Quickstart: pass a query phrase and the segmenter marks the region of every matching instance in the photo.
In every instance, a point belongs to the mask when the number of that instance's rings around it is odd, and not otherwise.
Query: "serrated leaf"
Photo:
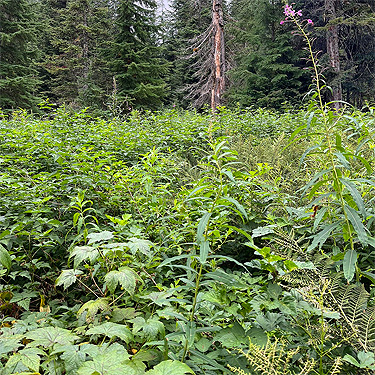
[[[63,270],[59,277],[57,278],[55,283],[57,287],[58,286],[63,285],[64,289],[66,289],[74,283],[75,283],[77,279],[77,275],[83,274],[83,272],[79,270],[71,269],[67,270]]]
[[[151,248],[154,244],[150,241],[133,237],[134,238],[130,238],[128,243],[127,244],[127,245],[132,253],[132,254],[136,254],[137,250],[138,251],[142,253],[147,256],[151,256],[152,255]]]
[[[4,267],[9,271],[11,267],[11,262],[12,264],[11,258],[9,253],[5,248],[5,247],[0,244],[0,264]]]
[[[74,267],[77,268],[84,259],[85,261],[87,258],[92,265],[98,258],[99,256],[99,250],[96,248],[89,246],[76,246],[73,250],[70,256],[72,258],[74,258]]]
[[[343,269],[344,275],[347,281],[349,282],[353,279],[355,272],[355,268],[357,261],[357,252],[354,250],[348,250],[345,254],[343,262]]]
[[[127,267],[122,267],[118,270],[111,271],[105,275],[105,281],[107,286],[109,290],[112,294],[114,293],[118,284],[131,295],[134,294],[135,289],[136,285],[137,275],[133,270]]]
[[[99,298],[96,300],[91,300],[87,302],[78,310],[77,314],[80,315],[85,311],[87,311],[86,320],[87,321],[93,320],[99,310],[104,311],[109,310],[110,308],[109,303],[109,299],[107,298]]]
[[[77,374],[80,375],[117,375],[132,374],[133,372],[132,368],[123,362],[129,358],[129,356],[126,350],[110,350],[111,346],[103,353],[101,353],[94,356],[92,361],[87,361],[78,369]]]
[[[165,330],[164,325],[161,321],[151,318],[146,321],[143,317],[137,317],[131,321],[133,324],[133,333],[135,334],[141,331],[143,337],[149,340],[152,340],[156,338],[159,332],[164,338],[165,334]]]
[[[31,346],[35,347],[36,346],[50,347],[56,344],[63,345],[71,344],[79,338],[70,331],[59,327],[42,327],[44,328],[39,328],[29,332],[25,335],[26,339],[33,340],[33,342]]]
[[[114,337],[117,337],[128,343],[133,339],[133,336],[129,329],[125,326],[120,324],[110,322],[106,322],[98,326],[95,326],[89,329],[87,332],[88,335],[103,335],[111,339]]]
[[[114,237],[112,232],[108,231],[101,231],[103,232],[95,233],[91,233],[87,235],[87,237],[89,240],[88,244],[90,244],[98,242],[107,241],[113,238]]]
[[[19,350],[19,355],[21,355],[21,359],[22,363],[30,369],[36,372],[38,372],[39,371],[40,363],[41,356],[46,354],[44,352],[37,348],[26,348],[20,351]]]
[[[194,373],[189,366],[188,366],[184,363],[177,361],[168,360],[162,362],[157,365],[151,370],[146,373],[148,375],[184,375],[188,373],[190,374],[194,374]]]

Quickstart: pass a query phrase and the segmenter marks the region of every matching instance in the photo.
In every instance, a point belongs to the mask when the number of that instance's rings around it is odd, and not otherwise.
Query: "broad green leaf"
[[[262,347],[265,346],[266,346],[268,339],[267,333],[263,331],[265,330],[259,328],[253,327],[246,333],[250,340],[255,344]]]
[[[84,311],[87,311],[86,320],[88,322],[94,319],[99,310],[103,312],[109,310],[110,310],[109,302],[109,298],[99,298],[96,300],[91,300],[87,302],[78,310],[77,314],[79,315],[83,314]]]
[[[77,268],[84,259],[85,261],[87,258],[92,265],[98,258],[99,256],[99,250],[96,248],[89,246],[75,246],[70,256],[70,258],[74,258],[74,267]]]
[[[88,244],[90,244],[98,242],[107,241],[113,238],[114,237],[112,232],[108,231],[101,231],[103,232],[95,233],[91,233],[87,235],[87,237],[89,240]]]
[[[170,289],[166,291],[157,292],[153,292],[145,296],[143,296],[140,298],[149,299],[154,303],[159,306],[170,306],[171,302],[170,303],[170,298],[173,294],[176,291]]]
[[[63,285],[64,289],[66,289],[74,283],[75,283],[77,279],[77,275],[83,274],[83,272],[79,270],[71,269],[67,270],[63,270],[60,275],[56,280],[55,284],[58,286]]]
[[[375,361],[374,354],[373,352],[369,352],[360,351],[357,355],[358,359],[360,362],[360,367],[363,368],[368,368],[375,369],[374,362]]]
[[[105,281],[109,291],[113,294],[115,291],[118,284],[131,295],[134,294],[135,289],[136,285],[136,281],[138,277],[136,273],[131,269],[127,267],[122,267],[118,270],[111,271],[105,275]]]
[[[184,363],[177,361],[168,360],[162,362],[157,365],[151,370],[146,373],[148,375],[184,375],[188,373],[190,374],[194,374],[194,372]]]
[[[147,240],[141,239],[135,237],[131,237],[127,245],[132,253],[132,254],[136,254],[137,250],[147,256],[151,256],[152,255],[151,248],[153,245],[153,243]]]
[[[212,343],[213,342],[204,337],[202,337],[199,341],[195,343],[195,348],[201,352],[207,352],[210,347],[211,347]]]
[[[347,281],[349,282],[353,279],[355,272],[355,268],[357,261],[357,252],[354,250],[348,250],[345,254],[343,262],[343,267],[344,275]]]
[[[124,325],[119,324],[110,322],[106,322],[102,324],[101,325],[90,328],[87,332],[88,335],[103,335],[111,339],[114,337],[117,337],[128,343],[133,339],[133,336],[129,329]]]
[[[78,368],[85,362],[86,358],[86,354],[84,350],[86,344],[72,345],[63,345],[63,346],[56,344],[52,353],[50,353],[50,356],[57,354],[60,354],[60,358],[63,360],[66,373],[75,375]]]
[[[136,317],[131,321],[133,324],[133,333],[135,334],[141,331],[142,332],[142,336],[148,340],[152,340],[156,338],[158,334],[159,332],[163,338],[165,335],[165,331],[164,324],[160,321],[153,318],[149,318],[147,321],[142,317]]]
[[[9,253],[5,248],[5,247],[0,244],[0,264],[4,267],[9,271],[11,267],[11,262],[12,264],[11,258]]]
[[[22,334],[12,335],[14,334],[8,335],[2,330],[0,337],[0,358],[2,358],[9,353],[15,351],[21,346],[22,346],[21,341],[22,340],[24,336]]]
[[[232,349],[235,347],[240,347],[248,343],[248,339],[243,328],[236,322],[234,322],[233,327],[221,329],[215,337],[215,341],[219,341],[225,348]]]
[[[135,374],[132,368],[123,362],[129,358],[129,356],[125,350],[119,351],[107,351],[102,354],[98,354],[94,356],[92,361],[87,361],[78,369],[77,374],[80,375],[130,375]]]
[[[36,346],[51,347],[56,344],[63,345],[72,344],[79,337],[75,335],[69,330],[57,327],[45,327],[43,328],[39,328],[29,332],[25,335],[26,339],[33,340],[33,343],[28,345],[35,347]]]
[[[361,219],[358,214],[356,210],[355,210],[351,207],[349,205],[345,204],[345,210],[348,218],[353,227],[357,234],[358,238],[362,245],[366,246],[368,243],[367,235],[366,230],[363,224]]]

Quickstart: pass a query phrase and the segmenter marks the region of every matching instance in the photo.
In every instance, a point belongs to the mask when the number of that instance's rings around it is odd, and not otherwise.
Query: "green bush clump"
[[[275,113],[263,110],[231,111],[223,107],[214,118],[209,114],[174,110],[156,113],[132,112],[128,118],[108,120],[90,117],[85,111],[70,113],[61,108],[40,118],[19,111],[0,119],[0,319],[0,374],[135,374],[217,374],[262,372],[262,367],[273,366],[275,374],[280,372],[321,374],[348,373],[371,370],[374,365],[373,284],[375,280],[373,261],[374,140],[373,112],[328,113],[332,125],[326,133],[320,112],[312,109]]]

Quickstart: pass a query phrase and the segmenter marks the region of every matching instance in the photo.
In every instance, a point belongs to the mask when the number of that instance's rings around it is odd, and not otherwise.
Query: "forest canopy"
[[[0,108],[6,111],[19,108],[36,111],[38,102],[48,99],[57,105],[64,104],[73,109],[90,107],[90,111],[99,114],[128,113],[133,108],[154,110],[172,106],[183,108],[201,108],[205,106],[227,106],[283,108],[289,105],[300,105],[311,83],[311,63],[307,59],[304,40],[289,23],[282,23],[284,2],[280,0],[172,0],[167,9],[157,11],[156,0],[0,0]],[[375,4],[369,0],[342,1],[338,0],[325,0],[311,1],[297,0],[294,6],[312,23],[307,30],[313,42],[313,49],[318,54],[321,72],[326,85],[332,88],[325,93],[325,100],[342,100],[359,108],[375,98],[374,70],[375,64],[374,20]]]

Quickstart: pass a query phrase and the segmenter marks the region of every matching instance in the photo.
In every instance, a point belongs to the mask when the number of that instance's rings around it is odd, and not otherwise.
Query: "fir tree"
[[[284,25],[280,25],[280,21],[283,17],[282,10],[283,2],[276,0],[271,2],[264,0],[255,0],[250,3],[246,0],[233,0],[232,5],[232,15],[236,19],[235,30],[236,66],[231,72],[233,83],[232,89],[229,94],[230,100],[244,106],[249,106],[253,105],[263,107],[280,108],[284,102],[298,102],[306,91],[309,80],[308,74],[303,70],[306,62],[301,60],[302,55],[299,51],[299,38],[294,38],[289,27]]]
[[[154,24],[156,4],[155,0],[120,0],[118,6],[116,13],[117,15],[115,33],[115,39],[108,51],[109,64],[114,75],[118,91],[118,97],[128,108],[137,107],[156,109],[160,107],[166,94],[166,86],[164,78],[168,70],[167,62],[161,56],[161,51],[159,46],[157,46],[157,28]]]
[[[26,109],[35,109],[38,101],[37,93],[37,89],[39,82],[35,63],[38,53],[38,49],[36,43],[38,30],[37,17],[34,11],[36,5],[28,0],[0,0],[0,107],[4,110],[9,110],[20,107]]]
[[[105,0],[68,0],[65,4],[53,0],[50,4],[54,6],[57,11],[51,18],[51,37],[52,53],[49,57],[48,62],[45,66],[52,79],[51,91],[60,103],[65,102],[75,108],[87,106],[104,109],[107,97],[110,92],[111,82],[109,71],[102,52],[110,36],[110,27],[111,21],[108,7]]]

